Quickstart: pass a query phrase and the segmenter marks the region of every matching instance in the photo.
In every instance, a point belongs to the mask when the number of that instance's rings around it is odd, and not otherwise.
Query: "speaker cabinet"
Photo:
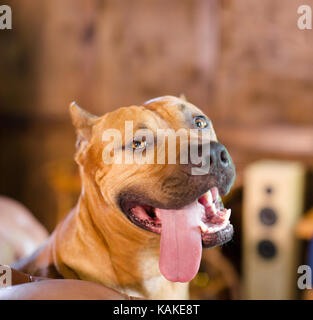
[[[302,212],[304,203],[305,173],[304,167],[299,163],[283,161],[259,161],[249,166],[245,172],[244,183],[243,216],[243,293],[245,299],[291,299],[296,298],[297,288],[297,268],[299,264],[299,245],[295,237],[294,228]]]

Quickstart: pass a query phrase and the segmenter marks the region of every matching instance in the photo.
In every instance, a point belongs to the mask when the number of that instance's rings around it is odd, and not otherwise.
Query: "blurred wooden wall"
[[[140,103],[152,97],[167,94],[180,94],[182,90],[198,104],[207,105],[215,91],[213,87],[219,53],[218,37],[219,15],[218,0],[207,1],[203,0],[136,0],[132,1],[112,0],[66,0],[44,1],[33,0],[28,2],[12,1],[15,5],[13,11],[33,12],[37,22],[32,25],[28,23],[27,28],[32,40],[39,45],[34,52],[36,75],[35,80],[36,94],[32,112],[42,115],[50,115],[56,117],[66,117],[68,112],[68,104],[74,99],[93,112],[101,114],[121,106]]]
[[[59,171],[50,168],[72,164],[75,138],[68,114],[68,104],[74,99],[83,107],[96,114],[102,114],[121,106],[140,103],[153,97],[168,94],[177,95],[183,92],[189,100],[205,110],[214,122],[218,135],[231,151],[239,172],[239,184],[242,171],[247,163],[261,157],[296,158],[312,166],[313,134],[313,77],[312,62],[313,52],[312,31],[300,31],[297,27],[297,7],[303,2],[296,0],[249,0],[135,0],[131,1],[113,0],[30,0],[26,1],[8,0],[13,12],[13,30],[0,31],[0,147],[4,150],[0,162],[0,169],[3,173],[0,183],[0,193],[8,194],[24,202],[50,230],[54,227],[58,209],[53,182],[48,179]],[[313,0],[307,0],[307,4],[313,4]]]
[[[277,123],[300,125],[313,125],[313,31],[304,31],[297,28],[298,13],[297,8],[304,3],[313,6],[313,1],[291,0],[264,0],[260,1],[254,0],[250,1],[240,0],[223,0],[222,5],[221,18],[222,28],[220,64],[217,81],[218,95],[218,107],[224,120],[242,125]],[[231,109],[232,115],[228,115]]]
[[[298,0],[249,0],[222,0],[221,5],[221,40],[218,73],[216,80],[216,99],[214,107],[218,109],[218,133],[228,147],[235,160],[238,174],[237,184],[242,184],[242,173],[247,164],[261,158],[271,158],[303,161],[309,168],[313,168],[313,30],[302,31],[297,28],[298,15],[297,10],[299,6],[305,4],[313,6],[313,0],[304,1]]]

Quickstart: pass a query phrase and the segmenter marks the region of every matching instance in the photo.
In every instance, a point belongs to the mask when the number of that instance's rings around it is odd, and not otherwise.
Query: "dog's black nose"
[[[197,145],[198,151],[198,157],[196,162],[192,157],[192,145],[189,145],[190,149],[189,160],[188,164],[181,164],[181,170],[193,177],[190,181],[193,181],[194,185],[188,183],[189,189],[193,189],[203,194],[209,189],[213,187],[217,187],[221,196],[222,196],[228,193],[234,181],[236,173],[234,164],[225,146],[218,142],[210,141],[211,142],[204,145]],[[193,151],[194,152],[195,145]]]
[[[220,143],[211,141],[210,144],[210,175],[213,179],[215,181],[216,185],[219,189],[221,195],[227,194],[230,188],[234,181],[235,177],[235,168],[232,160],[225,146]]]
[[[211,168],[220,168],[218,167],[227,168],[229,165],[231,160],[229,155],[225,146],[217,142],[213,141],[211,142],[210,143],[210,164]]]

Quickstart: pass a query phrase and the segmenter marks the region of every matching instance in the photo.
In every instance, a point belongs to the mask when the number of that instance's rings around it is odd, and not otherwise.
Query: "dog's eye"
[[[146,147],[146,141],[144,140],[134,140],[133,143],[133,149],[142,149]]]
[[[208,121],[202,116],[198,116],[194,118],[194,122],[197,128],[202,129],[206,128],[208,125]]]

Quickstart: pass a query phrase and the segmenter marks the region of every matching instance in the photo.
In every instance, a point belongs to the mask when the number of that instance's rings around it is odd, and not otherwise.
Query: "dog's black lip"
[[[137,202],[133,201],[129,202],[128,203],[126,199],[120,198],[119,202],[119,206],[121,210],[126,217],[130,222],[143,229],[151,232],[159,234],[161,229],[161,228],[156,226],[154,227],[149,227],[141,223],[133,218],[132,215],[131,209],[137,206],[147,206],[147,205],[152,207],[155,208],[155,207],[147,203]],[[125,203],[126,201],[126,205]]]
[[[161,232],[161,226],[149,226],[149,227],[144,224],[143,224],[138,221],[135,221],[137,220],[131,218],[131,214],[130,212],[127,216],[127,217],[132,223],[141,228],[145,230],[153,233],[160,234]]]
[[[228,224],[225,228],[215,233],[211,234],[207,234],[206,236],[202,237],[202,247],[205,248],[212,248],[214,247],[223,245],[232,240],[234,232],[234,229],[232,224]]]
[[[174,204],[168,204],[160,202],[144,196],[137,196],[143,193],[138,192],[134,193],[135,192],[123,192],[119,194],[118,199],[118,203],[121,210],[124,214],[128,214],[128,210],[135,207],[136,206],[144,206],[146,205],[155,208],[170,210],[177,210],[181,209],[187,205],[198,199],[201,195],[199,197],[195,197],[192,201],[184,203],[183,204],[178,206]],[[134,205],[129,205],[129,204],[133,204]],[[128,204],[128,206],[125,205]]]

